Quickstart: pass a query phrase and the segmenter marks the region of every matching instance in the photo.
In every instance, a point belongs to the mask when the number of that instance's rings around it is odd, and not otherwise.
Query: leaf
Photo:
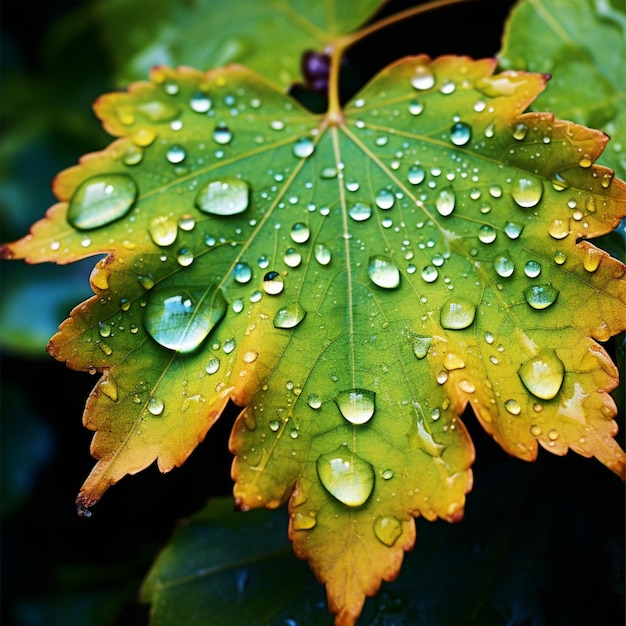
[[[197,0],[189,4],[166,0],[151,3],[151,10],[146,13],[144,0],[101,2],[99,7],[103,23],[103,29],[119,70],[119,81],[123,83],[144,78],[154,65],[184,65],[200,68],[207,68],[240,62],[278,84],[287,87],[301,79],[301,56],[304,49],[323,51],[332,40],[354,30],[368,19],[384,3],[380,0],[368,0],[357,2],[336,1],[319,3],[312,3],[305,0],[273,0],[262,2],[255,0],[234,0],[216,3],[212,0]],[[207,25],[210,25],[211,36],[207,38]]]
[[[403,555],[415,542],[414,516],[460,521],[472,478],[473,445],[459,417],[468,403],[487,432],[511,455],[534,461],[539,445],[560,456],[569,450],[596,458],[623,477],[625,455],[616,442],[615,405],[609,393],[617,384],[617,370],[600,343],[624,329],[624,266],[585,240],[612,231],[624,213],[626,185],[594,162],[607,142],[604,134],[540,113],[522,113],[544,87],[545,76],[520,72],[494,74],[495,60],[417,56],[400,61],[381,72],[345,109],[314,116],[247,69],[235,66],[203,73],[187,68],[153,70],[151,80],[99,99],[95,110],[118,141],[59,175],[53,188],[60,201],[24,240],[3,247],[3,256],[62,263],[105,252],[90,278],[95,296],[75,309],[50,343],[50,353],[73,368],[104,373],[86,404],[84,423],[95,432],[91,451],[99,461],[80,492],[77,504],[85,514],[112,483],[156,461],[163,472],[183,463],[230,400],[244,407],[233,428],[235,496],[239,508],[276,507],[289,499],[290,535],[295,549],[327,587],[329,605],[339,624],[354,624],[366,597],[397,575]]]
[[[624,103],[626,96],[626,70],[623,60],[626,53],[624,34],[626,19],[624,3],[607,0],[584,0],[574,3],[563,0],[523,0],[513,9],[507,25],[499,58],[500,64],[507,69],[525,69],[530,71],[551,73],[552,79],[548,89],[533,105],[536,110],[549,110],[559,117],[604,130],[614,139],[601,157],[601,162],[613,168],[620,177],[626,177],[626,161],[624,141],[626,134],[626,114]]]

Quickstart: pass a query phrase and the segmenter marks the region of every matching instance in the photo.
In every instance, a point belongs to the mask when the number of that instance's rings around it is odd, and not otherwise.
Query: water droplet
[[[604,253],[600,250],[595,248],[589,247],[586,251],[583,260],[583,266],[586,271],[591,273],[597,270],[604,255]]]
[[[471,126],[466,123],[462,122],[456,122],[452,127],[450,133],[450,139],[453,144],[457,146],[462,146],[467,144],[471,140],[472,132]]]
[[[185,159],[186,155],[186,151],[182,147],[178,145],[174,145],[167,150],[166,155],[167,160],[172,164],[179,164]]]
[[[239,313],[243,311],[244,307],[244,303],[242,299],[238,298],[240,299],[235,299],[232,303],[232,308],[235,313]]]
[[[326,167],[321,170],[320,175],[322,179],[328,180],[336,178],[338,173],[337,168],[333,167]]]
[[[531,434],[535,437],[537,437],[541,436],[542,432],[541,428],[537,425],[531,425],[530,430]]]
[[[305,158],[309,156],[313,153],[315,149],[315,145],[312,139],[308,137],[300,137],[295,143],[293,147],[293,152],[295,156],[301,158]]]
[[[479,232],[478,237],[481,242],[487,244],[493,243],[496,239],[497,233],[494,227],[489,225],[485,224],[479,228]]]
[[[521,413],[521,409],[520,405],[517,401],[513,399],[508,399],[510,400],[505,401],[504,405],[506,410],[511,414],[516,416]]]
[[[439,273],[436,267],[432,265],[428,265],[423,269],[421,274],[422,278],[425,282],[430,283],[434,282],[438,277]]]
[[[227,304],[220,290],[172,287],[160,289],[152,292],[144,316],[144,325],[149,335],[158,343],[166,348],[184,353],[192,352],[204,341],[211,331],[226,314]]]
[[[557,265],[562,265],[566,262],[567,258],[564,252],[560,251],[555,252],[554,260],[556,264],[557,262]]]
[[[225,354],[230,354],[235,348],[236,344],[234,339],[230,338],[225,341],[223,346],[223,350]]]
[[[211,107],[212,103],[208,96],[201,92],[196,92],[192,97],[190,101],[190,108],[194,111],[198,113],[206,113]]]
[[[530,278],[534,278],[538,277],[541,273],[542,269],[540,264],[537,261],[531,260],[525,264],[524,269],[525,274]]]
[[[490,195],[494,198],[499,198],[501,197],[503,193],[502,189],[500,185],[494,184],[489,187],[489,191]]]
[[[387,210],[392,208],[395,202],[395,196],[390,190],[386,189],[381,189],[377,192],[375,200],[376,204],[380,209]]]
[[[514,272],[515,268],[514,264],[512,260],[506,256],[500,255],[495,258],[493,262],[493,266],[496,272],[500,277],[507,278],[511,276]]]
[[[242,359],[245,363],[252,363],[256,360],[258,356],[258,352],[252,350],[248,350],[250,351],[247,351],[243,354]]]
[[[569,223],[560,219],[555,219],[548,225],[548,231],[551,237],[555,239],[559,240],[563,239],[569,235],[570,231],[569,227]]]
[[[550,285],[546,284],[547,285],[535,285],[528,287],[524,290],[524,295],[527,302],[531,307],[537,310],[542,310],[551,306],[556,300],[559,294],[559,291]]]
[[[210,214],[225,216],[235,215],[246,210],[249,204],[250,186],[244,181],[234,177],[225,177],[220,179],[212,181],[201,187],[196,197],[195,203],[197,208],[201,211]]]
[[[456,199],[455,193],[451,187],[442,190],[441,191],[436,199],[435,204],[438,212],[443,216],[449,216],[453,211],[455,207]]]
[[[276,432],[278,431],[280,427],[280,423],[279,420],[273,420],[269,422],[269,427],[271,431]]]
[[[518,371],[518,374],[523,384],[531,393],[537,397],[545,400],[549,400],[555,397],[558,393],[563,383],[565,370],[562,362],[557,356],[555,351],[551,349],[545,349],[541,353],[522,364]]]
[[[182,267],[186,267],[192,264],[194,260],[194,256],[192,251],[186,248],[181,248],[177,255],[177,261]]]
[[[371,206],[365,203],[357,202],[350,208],[348,212],[350,216],[354,221],[359,222],[365,221],[371,217],[372,211]]]
[[[111,174],[102,176],[94,176],[82,182],[75,190],[69,203],[67,215],[67,221],[75,228],[81,230],[88,230],[101,227],[119,219],[128,213],[134,203],[138,193],[137,185],[130,176],[123,174]]]
[[[414,74],[411,80],[411,85],[418,90],[427,90],[432,88],[435,83],[435,78],[428,65],[419,64],[415,66]]]
[[[389,468],[387,468],[381,472],[381,475],[384,480],[389,480],[393,478],[394,474],[393,470]]]
[[[528,131],[528,127],[524,124],[520,122],[516,124],[513,130],[513,137],[519,141],[523,140],[526,136]]]
[[[441,326],[445,329],[459,330],[471,326],[474,320],[476,312],[476,307],[470,301],[460,298],[450,298],[444,305],[441,310],[440,317]]]
[[[284,287],[284,281],[282,276],[278,272],[274,271],[271,271],[266,273],[264,277],[262,286],[264,292],[270,295],[278,295],[283,291]]]
[[[290,234],[292,241],[299,243],[303,243],[307,242],[310,236],[310,229],[305,223],[299,222],[292,226]]]
[[[151,237],[155,244],[163,247],[171,245],[176,240],[178,232],[177,224],[174,218],[170,216],[158,215],[149,220],[148,230]]]
[[[148,410],[152,415],[156,416],[160,416],[164,411],[165,405],[163,400],[153,395],[148,402]]]
[[[484,334],[484,339],[487,344],[491,345],[494,343],[495,339],[494,335],[491,332],[487,331]]]
[[[420,184],[425,178],[426,171],[422,167],[417,165],[414,165],[409,168],[408,173],[408,179],[411,184],[416,185]]]
[[[524,226],[511,222],[507,222],[504,229],[506,234],[510,239],[514,240],[518,238],[521,234],[523,230]]]
[[[408,108],[410,114],[416,116],[422,113],[424,109],[424,108],[423,104],[416,100],[411,101]]]
[[[583,168],[588,168],[592,165],[593,161],[589,154],[584,154],[579,161],[579,166]]]
[[[230,143],[233,138],[233,134],[229,128],[224,124],[218,124],[214,130],[213,135],[213,140],[218,144],[222,145],[226,145]]]
[[[315,410],[321,408],[322,404],[321,398],[316,394],[313,393],[308,396],[307,400],[308,406]]]
[[[103,321],[99,321],[99,333],[101,337],[106,338],[111,336],[112,330],[111,326],[107,323]]]
[[[340,392],[335,399],[335,401],[343,417],[352,424],[359,425],[368,422],[374,414],[375,410],[375,393],[365,389],[353,388],[355,389],[344,390]]]
[[[145,275],[137,275],[137,281],[144,289],[149,290],[153,288],[155,283],[153,276],[149,273]]]
[[[369,258],[368,273],[372,282],[382,288],[391,289],[398,287],[400,283],[400,274],[399,270],[388,258],[381,255],[376,255]]]
[[[331,260],[331,253],[328,247],[323,244],[316,244],[314,252],[315,253],[315,257],[318,263],[322,265],[328,265]]]
[[[398,539],[402,534],[402,524],[396,517],[390,516],[377,517],[374,523],[374,532],[377,538],[385,545],[391,547],[395,544]]]
[[[252,276],[252,270],[250,266],[244,263],[239,262],[235,265],[232,271],[232,276],[238,283],[242,284],[246,284],[251,280]]]
[[[512,195],[515,202],[522,208],[532,208],[538,204],[543,194],[543,183],[539,180],[526,174],[515,179],[512,184]]]
[[[339,501],[348,506],[355,507],[363,505],[368,499],[373,491],[375,478],[374,470],[371,464],[354,454],[342,446],[333,453],[324,454],[318,457],[316,465],[319,478],[326,490]]]
[[[216,357],[211,357],[207,362],[205,367],[205,371],[210,375],[215,374],[219,370],[220,364],[220,360]]]
[[[293,268],[297,267],[301,264],[302,260],[301,254],[294,248],[288,248],[285,252],[283,259],[285,264],[289,267]]]
[[[451,370],[463,369],[466,365],[464,360],[458,355],[454,353],[447,352],[443,359],[443,364],[446,369],[450,371]]]
[[[143,159],[144,153],[142,148],[138,146],[133,145],[129,145],[126,149],[122,157],[123,163],[130,166],[139,164]]]
[[[424,337],[416,336],[413,340],[413,348],[415,356],[419,359],[423,359],[427,354],[429,349],[432,342],[432,337]]]
[[[466,393],[474,393],[475,391],[475,386],[472,382],[467,379],[462,379],[458,382],[458,386],[460,390]]]
[[[294,328],[302,322],[306,315],[306,312],[300,304],[297,303],[280,308],[276,313],[273,320],[273,324],[275,328],[288,329]]]

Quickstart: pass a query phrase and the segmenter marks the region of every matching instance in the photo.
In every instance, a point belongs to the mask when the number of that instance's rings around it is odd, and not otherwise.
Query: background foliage
[[[87,277],[92,262],[72,267],[3,265],[2,345],[3,369],[2,419],[3,623],[13,624],[145,624],[148,610],[136,601],[141,580],[177,521],[199,511],[209,497],[230,494],[230,459],[225,450],[233,415],[223,418],[182,468],[162,477],[154,468],[118,485],[88,522],[75,517],[74,494],[92,462],[87,452],[91,435],[79,426],[83,403],[95,380],[65,369],[45,356],[45,343],[74,302],[89,296]],[[462,526],[419,522],[417,548],[406,557],[401,577],[366,604],[363,624],[462,623],[469,614],[477,624],[614,624],[623,623],[623,492],[618,480],[598,464],[571,455],[559,460],[543,454],[534,466],[507,458],[470,418],[465,420],[478,449],[474,488]],[[3,7],[2,60],[2,240],[18,238],[53,200],[48,184],[56,172],[76,162],[76,157],[108,142],[88,107],[97,96],[116,87],[125,76],[98,4],[83,2],[53,3],[12,2]],[[355,88],[385,64],[408,53],[424,52],[433,57],[446,53],[492,56],[499,50],[504,21],[512,2],[491,2],[469,30],[475,6],[455,7],[419,19],[419,38],[411,21],[360,45],[351,54],[350,78]],[[237,533],[239,524],[278,542],[275,566],[289,568],[284,585],[277,584],[273,595],[262,589],[273,624],[330,624],[322,592],[304,564],[294,560],[286,540],[285,512],[258,512],[232,522],[222,502],[196,517],[191,526],[220,522],[219,533]],[[225,616],[225,623],[251,624],[246,614],[254,597],[254,568],[250,568],[241,605],[233,606],[240,621]],[[619,342],[613,342],[609,350],[621,358]],[[406,3],[391,2],[387,11],[402,9]]]

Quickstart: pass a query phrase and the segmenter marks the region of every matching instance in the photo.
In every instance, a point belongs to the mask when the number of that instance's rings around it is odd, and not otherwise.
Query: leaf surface
[[[617,370],[600,344],[625,328],[624,266],[585,240],[610,232],[624,215],[625,184],[594,162],[607,142],[604,134],[540,113],[523,113],[545,84],[545,76],[510,71],[493,76],[495,60],[417,56],[384,69],[338,116],[314,116],[250,70],[235,66],[203,73],[186,68],[154,70],[149,81],[99,99],[95,109],[116,142],[59,175],[53,188],[60,201],[24,240],[3,247],[3,256],[62,263],[105,252],[90,278],[95,296],[77,307],[50,343],[50,352],[73,368],[103,372],[86,406],[84,424],[95,432],[91,451],[99,461],[80,492],[78,504],[85,513],[113,482],[156,461],[163,472],[183,463],[230,400],[244,407],[231,434],[238,508],[276,507],[289,499],[289,533],[295,549],[326,585],[330,608],[339,624],[354,624],[366,597],[397,575],[404,552],[415,543],[414,516],[460,521],[472,478],[473,445],[459,417],[468,403],[487,432],[511,455],[533,461],[540,446],[561,456],[569,450],[596,458],[623,477],[624,454],[616,442],[615,405],[609,393],[617,384]]]

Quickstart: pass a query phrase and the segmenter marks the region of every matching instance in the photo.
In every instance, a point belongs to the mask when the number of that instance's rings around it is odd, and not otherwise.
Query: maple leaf
[[[494,75],[495,61],[448,56],[433,60],[420,54],[388,66],[343,109],[332,96],[327,114],[315,116],[252,71],[235,65],[203,72],[184,67],[154,69],[149,80],[100,98],[94,109],[116,141],[58,176],[53,187],[59,201],[23,240],[2,247],[3,257],[63,263],[103,253],[90,278],[95,296],[77,307],[50,342],[49,353],[76,369],[103,373],[86,404],[84,424],[95,432],[91,452],[99,460],[79,493],[78,506],[85,515],[111,484],[156,462],[163,472],[182,464],[231,400],[243,407],[230,436],[238,508],[277,507],[288,500],[292,546],[327,587],[330,608],[340,624],[354,624],[366,597],[397,575],[403,555],[415,542],[415,516],[459,521],[472,480],[473,445],[459,417],[468,403],[487,432],[511,455],[533,461],[540,446],[561,456],[569,450],[595,457],[623,478],[624,454],[616,442],[615,405],[610,395],[618,380],[617,370],[600,344],[625,328],[624,265],[587,241],[614,229],[623,215],[626,187],[609,169],[594,164],[607,140],[601,132],[525,110],[546,84],[546,75],[509,71]]]

